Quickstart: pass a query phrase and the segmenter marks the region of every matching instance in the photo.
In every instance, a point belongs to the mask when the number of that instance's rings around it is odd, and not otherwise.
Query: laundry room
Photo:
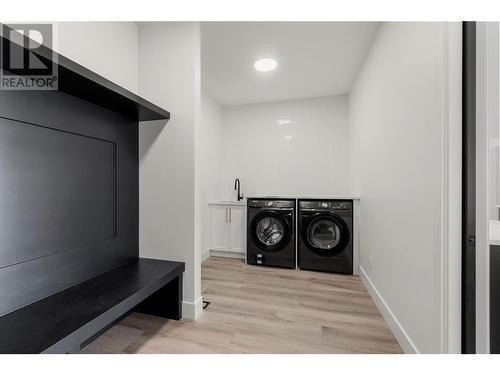
[[[419,352],[407,329],[420,336],[418,325],[403,328],[395,318],[414,314],[405,307],[396,314],[403,289],[419,285],[419,297],[407,302],[428,301],[415,308],[428,324],[437,324],[435,312],[430,310],[432,296],[423,291],[433,289],[428,267],[433,258],[432,251],[422,253],[420,246],[431,249],[436,238],[436,225],[424,218],[440,201],[438,175],[441,166],[435,161],[441,151],[439,114],[443,111],[440,100],[444,81],[436,80],[436,67],[454,63],[440,58],[425,60],[422,51],[440,51],[448,41],[444,36],[443,25],[365,22],[339,23],[208,22],[201,24],[201,108],[199,178],[201,290],[205,316],[230,313],[245,314],[250,323],[262,306],[258,295],[272,294],[287,301],[268,300],[274,306],[268,317],[286,315],[292,300],[307,306],[302,313],[311,316],[320,313],[303,294],[318,283],[331,292],[337,288],[348,296],[359,287],[368,304],[358,312],[370,324],[379,325],[384,338],[380,341],[357,336],[356,327],[365,324],[355,320],[347,328],[364,349],[331,340],[347,351]],[[261,351],[284,350],[286,339],[277,333],[272,348],[246,349]],[[359,305],[349,305],[329,306],[331,312],[357,310]],[[409,271],[399,279],[402,283],[395,289],[388,274]],[[427,110],[408,119],[406,113],[420,107]],[[295,283],[305,289],[295,295],[287,286]],[[430,343],[435,332],[427,332],[421,339]],[[316,296],[328,305],[331,294]],[[410,205],[415,208],[411,218],[405,214]],[[295,321],[307,323],[301,314]],[[241,345],[248,345],[246,336]]]
[[[351,148],[349,118],[349,91],[363,66],[380,24],[375,22],[356,23],[222,23],[201,23],[201,116],[200,153],[202,222],[201,251],[202,296],[206,315],[227,311],[229,295],[240,292],[249,301],[255,300],[255,291],[245,293],[250,286],[244,280],[251,275],[258,294],[266,293],[266,286],[276,283],[278,297],[303,301],[302,295],[317,278],[321,278],[320,286],[332,276],[342,284],[338,287],[348,294],[362,286],[360,281],[351,277],[359,275],[359,229],[360,197],[353,193],[351,178]],[[380,349],[370,348],[370,342],[365,342],[367,350],[380,350],[384,352],[400,352],[401,348],[378,312],[366,289],[363,296],[369,303],[361,314],[373,324],[381,324],[384,341],[371,341]],[[232,302],[229,312],[245,309],[249,317],[253,316],[255,307],[250,307],[239,298]],[[285,288],[281,280],[288,280],[304,289],[295,294]],[[290,308],[289,303],[273,302],[278,314]],[[309,306],[307,314],[313,315],[320,312],[315,306]],[[349,309],[357,309],[356,302],[351,300]],[[320,292],[317,300],[329,298]],[[263,284],[257,281],[262,278],[269,278]],[[345,350],[358,350],[346,345]]]

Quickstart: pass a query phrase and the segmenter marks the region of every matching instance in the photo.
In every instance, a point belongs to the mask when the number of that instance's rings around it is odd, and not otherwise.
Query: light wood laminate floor
[[[291,270],[245,265],[241,260],[211,257],[202,264],[202,288],[204,299],[212,302],[197,321],[188,320],[174,321],[136,313],[130,315],[84,349],[83,353],[401,353],[401,349],[366,290],[359,277],[297,270]]]

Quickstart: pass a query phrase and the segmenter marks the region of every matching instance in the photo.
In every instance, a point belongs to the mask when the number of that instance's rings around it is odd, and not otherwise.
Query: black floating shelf
[[[88,69],[43,45],[32,51],[37,57],[45,63],[54,63],[57,68],[58,91],[97,105],[132,118],[138,121],[167,120],[171,117],[169,112]],[[11,42],[11,48],[21,48],[26,52],[26,48]],[[9,42],[4,35],[2,38],[2,45]],[[25,46],[28,39],[25,36]],[[9,72],[8,68],[3,71]]]

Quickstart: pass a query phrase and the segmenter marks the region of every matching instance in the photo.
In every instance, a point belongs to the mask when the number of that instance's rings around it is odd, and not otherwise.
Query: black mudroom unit
[[[42,61],[56,64],[58,90],[0,90],[0,239],[0,353],[77,352],[133,310],[175,319],[181,319],[183,263],[139,258],[138,121],[159,120],[169,121],[170,113],[45,47],[40,47],[33,52]],[[23,48],[2,37],[3,45],[24,54]],[[3,74],[9,76],[9,70],[3,65]]]

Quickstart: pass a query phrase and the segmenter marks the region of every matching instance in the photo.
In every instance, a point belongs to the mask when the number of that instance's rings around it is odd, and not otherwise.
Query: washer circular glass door
[[[284,229],[283,225],[279,219],[272,217],[264,217],[257,222],[256,229],[256,235],[258,240],[263,244],[267,246],[272,246],[276,245],[283,239],[284,235]]]
[[[282,215],[280,213],[273,211],[264,211],[255,216],[252,221],[251,228],[251,235],[254,243],[261,249],[269,251],[277,251],[282,249],[288,244],[291,234],[289,225]]]
[[[344,250],[349,240],[349,231],[344,221],[336,215],[330,214],[319,214],[311,218],[304,234],[310,248],[318,254],[324,256],[332,256],[337,255]]]

